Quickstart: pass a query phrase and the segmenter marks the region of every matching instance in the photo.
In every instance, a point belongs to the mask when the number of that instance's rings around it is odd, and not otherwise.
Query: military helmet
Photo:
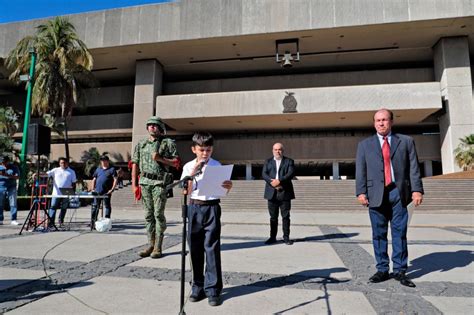
[[[146,125],[148,126],[150,124],[156,124],[159,128],[162,133],[165,133],[166,130],[165,125],[161,119],[157,116],[152,116],[147,120]]]

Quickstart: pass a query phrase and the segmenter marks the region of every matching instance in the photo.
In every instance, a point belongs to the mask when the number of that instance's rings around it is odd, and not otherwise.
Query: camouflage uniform
[[[161,157],[172,159],[178,156],[175,142],[171,139],[160,136],[154,140],[147,138],[140,141],[135,147],[132,162],[138,165],[140,172],[139,184],[141,188],[143,204],[145,211],[145,226],[149,242],[153,244],[156,238],[158,242],[157,236],[161,236],[159,242],[159,247],[161,247],[162,236],[166,228],[166,219],[164,213],[166,202],[167,200],[165,186],[173,181],[172,173],[170,172],[169,167],[157,162],[153,160],[152,154],[158,152]]]

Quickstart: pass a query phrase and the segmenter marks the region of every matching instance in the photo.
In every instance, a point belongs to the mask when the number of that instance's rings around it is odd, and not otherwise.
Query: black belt
[[[190,204],[193,205],[218,205],[220,203],[220,199],[208,200],[204,200],[190,199]]]
[[[145,173],[141,173],[141,177],[142,176],[149,179],[154,180],[163,180],[164,178],[163,174],[153,174],[147,173],[143,172]]]
[[[396,186],[394,182],[391,182],[389,185],[385,186],[385,190],[388,191],[390,191],[396,188]]]

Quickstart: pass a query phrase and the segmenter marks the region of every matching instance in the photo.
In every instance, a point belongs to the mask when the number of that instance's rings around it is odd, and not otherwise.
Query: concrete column
[[[456,172],[461,170],[456,163],[453,152],[460,142],[459,139],[468,135],[474,133],[474,110],[468,41],[468,37],[449,37],[440,39],[433,48],[434,50],[434,61],[435,79],[440,82],[441,93],[444,101],[443,105],[445,112],[440,118],[439,124],[440,128],[441,154],[443,174]]]
[[[151,116],[155,114],[156,108],[156,96],[162,93],[162,85],[163,69],[161,64],[156,59],[151,59],[149,60],[138,60],[136,63],[136,70],[134,96],[133,124],[132,145],[132,155],[133,153],[133,149],[140,139],[148,136],[146,128],[146,120]]]
[[[252,164],[250,163],[246,163],[246,180],[252,180]]]
[[[335,161],[332,164],[332,170],[333,180],[338,180],[340,179],[339,170],[339,162]]]
[[[427,160],[423,162],[424,168],[424,175],[425,177],[429,177],[433,176],[433,169],[432,162],[431,160]]]

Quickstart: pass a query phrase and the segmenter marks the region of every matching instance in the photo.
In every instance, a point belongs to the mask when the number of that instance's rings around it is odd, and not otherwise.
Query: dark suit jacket
[[[370,207],[379,207],[382,203],[384,191],[384,167],[381,146],[377,134],[360,142],[357,149],[356,168],[356,195],[364,194],[368,197]],[[411,137],[399,134],[392,133],[391,137],[391,161],[394,172],[395,184],[400,192],[402,204],[405,208],[411,201],[412,192],[419,192],[423,193],[423,187],[419,170],[418,159],[414,142]]]
[[[283,156],[279,169],[279,178],[283,191],[281,195],[283,200],[290,200],[295,198],[293,186],[291,181],[294,175],[294,161],[291,159]],[[262,177],[266,183],[265,187],[264,198],[268,200],[272,199],[276,193],[276,189],[270,185],[271,180],[276,178],[276,163],[273,157],[266,160],[262,170]]]

